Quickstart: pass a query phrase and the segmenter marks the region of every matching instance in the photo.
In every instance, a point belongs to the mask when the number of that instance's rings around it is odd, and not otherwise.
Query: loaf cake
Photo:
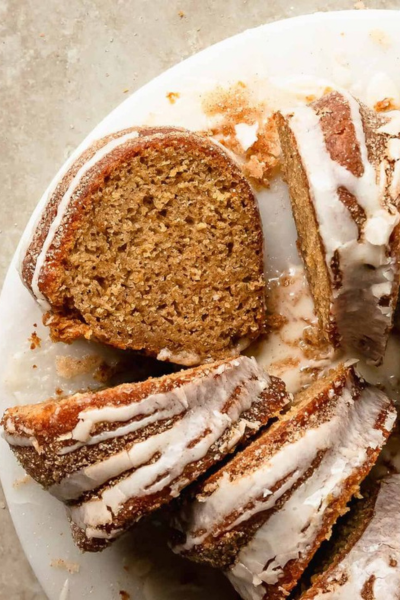
[[[400,143],[399,112],[395,110],[391,117],[378,114],[363,105],[346,92],[333,91],[308,105],[299,107],[287,114],[277,113],[276,118],[283,154],[284,175],[288,183],[298,235],[298,245],[306,267],[310,286],[321,325],[330,342],[358,352],[373,363],[379,364],[382,359],[393,320],[398,295],[399,281],[400,234],[398,209],[400,197]]]
[[[288,401],[284,384],[278,379],[267,375],[253,359],[243,356],[132,384],[125,384],[98,392],[78,394],[59,400],[51,400],[37,405],[19,406],[8,409],[3,417],[4,435],[26,472],[67,505],[75,539],[78,545],[85,550],[99,550],[142,517],[178,495],[181,490],[193,481],[281,411]]]
[[[311,588],[301,596],[301,600],[391,600],[399,597],[400,589],[400,475],[393,475],[382,481],[376,490],[360,501],[341,527],[340,537],[336,543],[337,549],[328,568],[315,579]]]
[[[189,366],[235,356],[265,329],[265,287],[263,257],[263,237],[257,201],[241,170],[223,148],[207,138],[187,131],[170,128],[134,128],[119,132],[97,141],[76,160],[52,192],[23,257],[21,271],[23,280],[46,312],[45,321],[50,328],[53,340],[69,342],[79,337],[98,340],[119,348],[142,351],[157,358]]]
[[[346,511],[346,505],[359,488],[360,483],[372,467],[395,421],[396,413],[394,406],[384,393],[362,382],[351,367],[341,366],[299,394],[293,407],[269,429],[203,482],[184,503],[175,523],[176,535],[172,545],[175,551],[195,561],[207,563],[224,571],[237,591],[245,600],[284,599],[294,587],[321,543],[330,536],[331,528],[339,516]]]

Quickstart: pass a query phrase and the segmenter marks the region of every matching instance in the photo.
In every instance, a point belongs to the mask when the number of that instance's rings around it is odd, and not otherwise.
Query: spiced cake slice
[[[282,381],[266,374],[253,359],[243,356],[132,384],[125,384],[98,392],[80,394],[35,405],[19,406],[8,409],[3,417],[4,435],[25,470],[49,492],[67,504],[75,539],[78,545],[85,550],[99,550],[142,517],[178,495],[181,490],[196,479],[280,412],[289,400]]]
[[[46,312],[45,319],[53,339],[69,342],[79,337],[92,338],[119,348],[138,350],[165,360],[189,366],[236,355],[265,329],[265,287],[263,257],[263,237],[257,201],[240,169],[224,149],[208,138],[188,131],[169,128],[135,128],[120,132],[97,141],[74,163],[52,192],[22,260],[22,278]]]
[[[386,478],[367,493],[366,497],[358,501],[351,513],[345,517],[335,542],[335,550],[330,558],[330,563],[324,572],[315,578],[310,589],[301,596],[301,600],[386,600],[398,598],[400,591],[400,475],[396,474]]]
[[[337,346],[341,344],[352,351],[356,351],[374,363],[381,363],[393,321],[399,286],[400,229],[399,224],[400,176],[400,111],[393,111],[389,116],[375,113],[344,91],[334,91],[308,105],[298,107],[286,114],[277,113],[276,120],[282,148],[284,172],[289,188],[298,235],[298,245],[305,264],[310,285],[319,319],[328,339]]]
[[[172,549],[189,558],[223,569],[238,593],[246,600],[285,599],[294,587],[322,542],[330,536],[332,526],[340,515],[346,511],[346,506],[373,465],[394,424],[396,413],[394,406],[384,393],[362,382],[352,368],[341,365],[336,370],[314,384],[295,398],[296,403],[285,415],[225,465],[205,480],[185,502],[175,524],[176,534]]]

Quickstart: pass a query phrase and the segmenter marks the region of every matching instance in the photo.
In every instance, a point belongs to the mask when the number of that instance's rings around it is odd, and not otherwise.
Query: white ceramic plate
[[[60,171],[64,171],[73,158],[93,140],[113,131],[139,124],[171,124],[200,130],[208,126],[201,109],[201,94],[219,84],[228,85],[239,80],[258,85],[259,92],[266,97],[272,108],[296,102],[319,86],[318,77],[347,88],[366,102],[374,102],[377,87],[384,94],[384,87],[392,86],[397,95],[400,88],[400,13],[393,11],[349,11],[307,16],[274,23],[247,31],[212,47],[168,71],[131,96],[94,129]],[[15,526],[29,560],[50,600],[85,599],[107,600],[123,598],[122,589],[136,600],[232,599],[236,597],[223,576],[211,570],[190,565],[171,554],[156,526],[150,529],[143,526],[102,553],[81,555],[73,545],[63,507],[33,483],[20,480],[24,475],[5,442],[1,439],[0,466],[1,478]],[[45,329],[40,326],[41,316],[39,309],[19,280],[15,256],[5,282],[0,304],[0,353],[1,359],[0,410],[17,403],[40,401],[53,394],[56,386],[68,393],[94,383],[88,375],[68,381],[55,374],[55,356],[63,354],[82,356],[96,347],[82,341],[72,347],[50,344]],[[278,181],[259,195],[267,243],[268,271],[271,275],[298,261],[294,229],[284,185]],[[27,339],[34,329],[33,323],[38,323],[37,333],[43,339],[41,347],[30,351]],[[178,92],[181,97],[172,105],[165,96],[170,92]],[[47,192],[39,204],[36,215],[47,198]],[[101,350],[109,360],[113,351]],[[293,78],[307,77],[294,85]]]

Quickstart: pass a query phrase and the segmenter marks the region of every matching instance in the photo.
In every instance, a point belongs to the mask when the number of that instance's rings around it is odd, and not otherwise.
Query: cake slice
[[[337,550],[329,567],[315,579],[311,588],[301,596],[301,600],[391,600],[399,597],[400,585],[400,475],[392,475],[381,482],[378,488],[364,499],[359,501],[353,512],[346,518],[340,532],[340,542],[337,542]]]
[[[351,368],[342,366],[298,395],[293,408],[269,429],[201,484],[193,497],[185,503],[178,517],[177,534],[173,549],[191,559],[223,569],[236,590],[245,600],[284,599],[294,587],[321,543],[330,536],[331,529],[338,517],[346,511],[346,506],[373,465],[395,421],[396,411],[390,400],[381,391],[362,382]]]
[[[22,278],[46,312],[45,319],[54,340],[69,342],[79,337],[92,338],[119,348],[142,351],[159,359],[186,365],[192,365],[235,356],[265,329],[265,287],[263,257],[263,237],[257,201],[242,172],[225,150],[208,138],[187,131],[170,128],[134,128],[116,133],[94,143],[70,168],[52,192],[26,250],[22,263]]]
[[[125,384],[98,392],[80,394],[35,405],[12,407],[3,415],[4,436],[27,473],[67,505],[75,539],[78,545],[85,550],[99,550],[139,519],[177,496],[179,492],[280,412],[289,400],[283,382],[266,374],[254,360],[243,356],[133,384]]]
[[[298,107],[287,114],[277,113],[276,118],[283,155],[284,172],[289,188],[298,235],[298,245],[307,270],[308,279],[321,326],[330,342],[358,352],[372,362],[379,364],[385,351],[388,335],[392,327],[399,287],[400,231],[399,222],[400,178],[400,111],[394,111],[390,116],[378,114],[364,106],[346,92],[333,91],[307,106]]]

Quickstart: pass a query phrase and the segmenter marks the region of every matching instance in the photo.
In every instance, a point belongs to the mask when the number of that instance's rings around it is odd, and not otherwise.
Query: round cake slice
[[[131,128],[99,140],[76,160],[52,192],[23,258],[22,279],[46,311],[44,319],[54,340],[70,342],[79,337],[92,338],[122,349],[134,349],[178,364],[193,365],[235,355],[263,332],[265,320],[265,289],[262,227],[256,199],[249,184],[232,158],[218,145],[209,139],[188,131],[170,128]]]

